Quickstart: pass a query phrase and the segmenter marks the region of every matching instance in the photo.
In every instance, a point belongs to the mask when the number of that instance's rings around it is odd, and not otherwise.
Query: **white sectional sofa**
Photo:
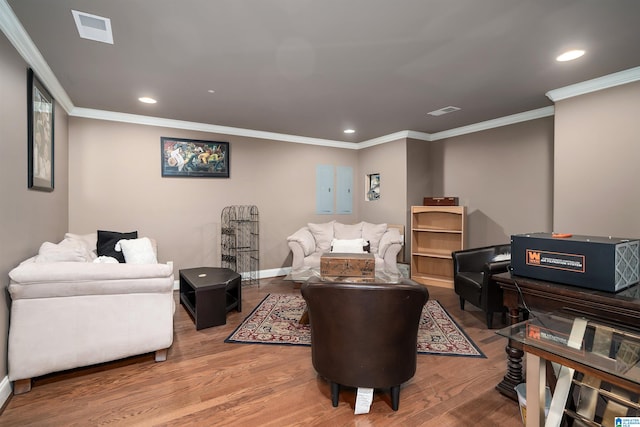
[[[399,276],[400,272],[397,266],[397,257],[403,245],[404,237],[400,232],[401,228],[389,226],[385,223],[377,224],[362,222],[355,224],[344,224],[334,221],[316,224],[310,223],[303,227],[287,238],[288,244],[293,254],[292,267],[292,272],[308,269],[320,269],[320,258],[323,253],[331,252],[333,244],[342,248],[351,246],[360,239],[368,246],[368,252],[373,253],[375,257],[376,274]]]
[[[173,315],[175,309],[173,295],[173,263],[96,263],[96,234],[79,236],[68,233],[60,244],[44,243],[38,255],[26,260],[9,273],[10,281],[8,288],[11,299],[10,324],[8,346],[8,377],[14,384],[14,394],[30,391],[31,378],[54,372],[105,362],[145,353],[155,352],[156,361],[165,360],[173,339]],[[155,242],[149,239],[153,250],[154,260],[156,252]]]

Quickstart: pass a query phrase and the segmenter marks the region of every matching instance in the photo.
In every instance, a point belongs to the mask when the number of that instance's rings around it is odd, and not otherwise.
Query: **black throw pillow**
[[[115,258],[121,263],[125,263],[124,255],[122,251],[116,251],[115,246],[120,239],[137,239],[138,235],[137,231],[125,233],[111,231],[97,230],[97,256],[107,256]]]

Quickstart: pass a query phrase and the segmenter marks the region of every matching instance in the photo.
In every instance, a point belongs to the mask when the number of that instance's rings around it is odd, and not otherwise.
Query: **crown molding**
[[[205,132],[272,140],[347,149],[359,149],[358,144],[293,135],[246,129],[194,122],[185,121],[124,113],[78,107],[74,107],[69,115],[73,117],[77,117],[145,125],[152,126]]]
[[[68,114],[74,108],[73,103],[62,86],[59,82],[39,51],[24,28],[15,15],[11,8],[5,0],[0,0],[0,28],[18,52],[33,70],[38,77],[47,88],[53,97]]]
[[[410,131],[409,129],[407,137],[408,138],[426,141],[432,141],[433,139],[433,134],[425,133],[426,132]]]
[[[431,135],[431,141],[435,141],[491,129],[550,116],[554,116],[555,106],[549,106],[541,108],[511,115],[478,123],[432,134]]]
[[[362,149],[394,141],[401,139],[407,138],[409,131],[405,130],[406,131],[401,131],[379,137],[368,140],[358,143],[358,149]]]
[[[549,99],[555,102],[569,98],[621,85],[638,81],[640,80],[640,67],[636,67],[630,69],[611,74],[601,77],[578,83],[549,91],[545,94]]]

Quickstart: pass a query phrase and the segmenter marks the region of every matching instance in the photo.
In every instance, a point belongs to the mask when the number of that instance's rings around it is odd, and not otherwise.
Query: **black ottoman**
[[[201,267],[200,268],[184,269],[179,270],[180,298],[181,303],[194,320],[197,330],[214,326],[226,324],[226,313],[235,308],[239,312],[241,312],[241,275],[227,268]]]

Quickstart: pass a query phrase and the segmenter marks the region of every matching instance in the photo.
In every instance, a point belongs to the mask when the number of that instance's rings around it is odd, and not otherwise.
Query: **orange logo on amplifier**
[[[526,251],[527,257],[527,264],[540,264],[540,252],[528,250]]]
[[[527,337],[534,339],[540,339],[541,337],[540,329],[539,328],[532,325],[529,325]]]

